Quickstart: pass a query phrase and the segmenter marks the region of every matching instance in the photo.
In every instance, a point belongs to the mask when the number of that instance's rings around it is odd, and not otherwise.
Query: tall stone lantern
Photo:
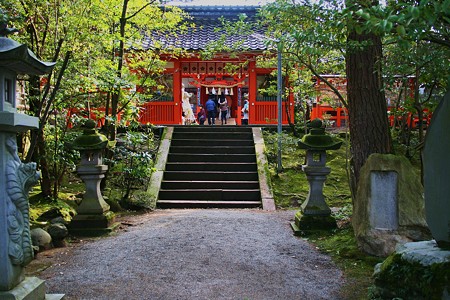
[[[87,120],[84,125],[85,128],[82,135],[76,138],[71,145],[72,148],[80,152],[81,161],[77,169],[77,173],[85,184],[86,190],[81,203],[77,209],[77,214],[72,220],[68,228],[72,233],[82,235],[97,235],[110,232],[112,230],[111,225],[114,221],[114,216],[113,212],[109,211],[110,207],[105,201],[101,193],[100,186],[101,181],[104,177],[108,167],[103,164],[103,159],[102,155],[104,151],[108,146],[112,146],[113,142],[109,141],[105,135],[98,133],[95,128],[96,124],[94,120]]]
[[[342,146],[342,141],[334,141],[329,135],[325,134],[325,129],[320,119],[315,119],[310,124],[310,132],[303,137],[299,143],[299,147],[306,150],[306,164],[301,167],[305,173],[309,184],[309,193],[306,199],[301,206],[301,210],[295,215],[295,221],[291,225],[295,233],[299,235],[305,234],[309,231],[314,230],[328,229],[336,227],[336,223],[334,219],[331,215],[331,211],[325,201],[323,193],[323,186],[327,176],[331,171],[330,167],[326,167],[326,150],[338,150]]]
[[[33,258],[33,253],[29,222],[29,211],[28,194],[31,187],[37,183],[40,175],[36,170],[36,163],[22,163],[18,155],[16,137],[17,133],[39,128],[39,119],[16,111],[16,78],[18,74],[41,75],[51,72],[54,64],[40,61],[26,46],[6,37],[6,35],[14,30],[6,28],[6,24],[0,22],[0,299],[46,299],[44,281],[36,277],[24,277],[24,268]],[[60,299],[64,295],[53,295],[52,299]]]

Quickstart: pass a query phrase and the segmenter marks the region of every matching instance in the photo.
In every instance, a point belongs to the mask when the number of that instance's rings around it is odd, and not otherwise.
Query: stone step
[[[253,140],[247,140],[225,139],[220,139],[218,136],[213,139],[190,139],[182,138],[172,139],[171,143],[171,147],[174,146],[199,146],[207,148],[214,146],[232,146],[241,147],[250,146],[254,146]]]
[[[157,205],[158,208],[258,208],[262,206],[261,201],[225,201],[195,200],[182,200],[158,200]]]
[[[173,189],[167,190],[161,189],[159,193],[159,199],[162,200],[180,199],[191,200],[205,200],[228,201],[256,201],[261,199],[261,197],[259,189],[248,189],[250,190],[242,189],[237,190],[215,189]]]
[[[159,193],[157,207],[162,208],[258,208],[262,206],[256,160],[255,148],[253,140],[253,132],[251,128],[231,126],[185,126],[183,127],[175,127],[172,135],[171,144]]]
[[[244,189],[242,190],[255,189],[259,189],[259,181],[212,181],[202,180],[204,181],[198,180],[179,180],[177,181],[162,181],[161,188],[165,190],[172,189],[221,189],[237,190]]]
[[[234,146],[207,146],[203,145],[199,146],[172,146],[170,149],[170,153],[179,153],[200,154],[204,153],[213,154],[254,154],[255,150],[254,146],[238,146],[240,147]]]
[[[258,172],[240,172],[208,171],[201,172],[193,171],[166,171],[163,176],[163,180],[192,180],[217,181],[258,181]]]
[[[232,126],[219,126],[215,125],[217,126],[182,126],[176,127],[175,126],[174,131],[179,132],[252,132],[252,130],[250,127]]]
[[[257,172],[257,166],[256,162],[245,163],[241,162],[228,162],[224,163],[222,162],[214,163],[192,162],[168,162],[165,169],[167,171],[220,171],[225,172],[236,171],[245,172],[252,171]]]
[[[255,154],[230,154],[226,155],[208,154],[197,154],[175,153],[169,153],[168,158],[168,162],[203,162],[207,163],[224,162],[256,162],[256,158]]]
[[[252,140],[253,137],[252,132],[217,132],[213,131],[209,132],[180,132],[174,131],[172,138],[175,139],[181,138],[186,139],[198,139],[206,141],[210,139],[220,139],[224,140],[228,139],[239,140]]]

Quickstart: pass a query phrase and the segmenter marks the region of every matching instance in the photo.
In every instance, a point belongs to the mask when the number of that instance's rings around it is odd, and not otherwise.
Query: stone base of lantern
[[[336,220],[330,215],[305,215],[300,211],[295,214],[295,221],[290,224],[293,230],[295,235],[303,236],[319,231],[326,231],[331,230],[337,228]]]
[[[114,222],[115,220],[115,215],[112,211],[108,211],[103,214],[79,214],[74,217],[69,225],[69,232],[76,236],[98,236],[108,234],[115,230],[117,228],[118,224]]]
[[[19,299],[48,300],[58,300],[64,298],[64,294],[46,294],[46,290],[45,281],[40,279],[36,277],[26,277],[23,281],[19,283],[16,287],[8,291],[0,291],[0,299],[10,299],[12,300]]]

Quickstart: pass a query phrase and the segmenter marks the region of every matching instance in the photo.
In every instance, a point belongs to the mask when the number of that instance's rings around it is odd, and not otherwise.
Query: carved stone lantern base
[[[295,235],[301,236],[305,236],[314,232],[331,230],[337,228],[336,220],[330,215],[305,215],[300,211],[298,211],[295,216],[295,221],[290,224],[293,230]]]
[[[69,232],[74,235],[79,236],[98,236],[110,233],[117,227],[118,223],[115,223],[115,214],[110,211],[100,214],[78,214],[74,216],[69,226]]]

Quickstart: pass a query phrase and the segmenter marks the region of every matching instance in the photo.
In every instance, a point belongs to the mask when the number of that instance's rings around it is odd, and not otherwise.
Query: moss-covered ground
[[[373,283],[371,276],[377,263],[381,263],[382,259],[365,254],[358,249],[350,222],[352,211],[352,202],[347,173],[348,144],[344,141],[343,145],[339,150],[327,151],[327,166],[331,168],[331,172],[324,185],[324,194],[326,201],[338,223],[338,228],[332,231],[314,233],[302,238],[306,239],[324,253],[331,256],[335,262],[343,271],[347,280],[347,284],[341,291],[343,299],[368,299],[368,289]],[[266,149],[276,205],[278,209],[288,209],[297,210],[308,194],[309,186],[305,175],[302,170],[302,166],[305,162],[305,151],[297,146],[299,138],[289,133],[282,133],[281,138],[283,171],[277,174],[278,135],[274,132],[265,130],[264,135]]]

